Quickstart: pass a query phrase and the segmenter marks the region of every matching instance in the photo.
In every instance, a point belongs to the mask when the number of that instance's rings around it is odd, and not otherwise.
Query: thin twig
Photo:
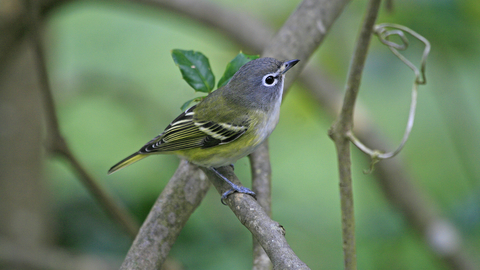
[[[132,239],[137,235],[140,226],[131,214],[114,199],[112,197],[105,189],[101,187],[98,183],[86,170],[80,163],[74,154],[69,149],[67,144],[63,144],[63,147],[54,149],[54,153],[64,157],[71,164],[74,169],[74,172],[78,175],[79,179],[89,192],[97,201],[107,214],[119,223]],[[57,142],[56,145],[60,145]]]
[[[342,231],[345,269],[349,270],[356,269],[355,226],[352,182],[351,173],[351,161],[348,134],[351,130],[353,126],[353,116],[354,108],[360,84],[363,69],[375,21],[376,21],[381,0],[370,0],[367,7],[367,12],[364,19],[351,64],[346,86],[346,91],[343,106],[340,114],[337,120],[332,127],[329,134],[335,143],[338,157],[338,163],[339,169],[341,206],[342,218]]]
[[[40,21],[38,17],[38,2],[33,0],[25,0],[25,4],[29,8],[31,16],[29,28],[31,32],[37,67],[39,74],[40,89],[44,97],[44,101],[49,135],[47,144],[48,148],[51,152],[65,157],[72,165],[79,176],[80,180],[109,215],[119,222],[129,235],[134,238],[138,231],[138,224],[133,217],[116,203],[113,199],[87,172],[72,153],[60,132],[54,103],[49,83],[44,52],[41,41],[38,25]]]

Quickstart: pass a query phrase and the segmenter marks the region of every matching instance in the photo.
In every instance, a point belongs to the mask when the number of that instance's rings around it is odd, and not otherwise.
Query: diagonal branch
[[[227,197],[225,201],[242,224],[248,229],[263,248],[272,262],[274,269],[311,269],[298,258],[288,244],[285,238],[285,229],[277,222],[273,221],[253,197],[239,193],[235,193]],[[231,188],[226,182],[208,169],[202,168],[204,172],[212,182],[220,194],[222,194]],[[241,186],[240,182],[233,172],[233,169],[229,166],[218,169],[220,173],[236,184]]]
[[[163,190],[146,219],[126,256],[126,257],[120,269],[136,269],[140,270],[149,269],[159,269],[163,265],[170,250],[181,230],[192,213],[199,205],[210,187],[210,183],[202,172],[198,167],[182,160],[177,170]]]

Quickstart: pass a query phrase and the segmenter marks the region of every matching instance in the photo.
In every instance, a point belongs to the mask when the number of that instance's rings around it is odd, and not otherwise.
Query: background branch
[[[11,10],[4,11],[9,16],[2,16],[0,19],[0,31],[3,35],[0,35],[0,72],[9,63],[11,58],[20,52],[19,48],[20,48],[19,44],[25,39],[27,33],[29,33],[30,29],[29,23],[31,23],[31,19],[24,1],[11,1],[15,7]],[[74,0],[39,0],[37,1],[33,1],[37,6],[40,19],[43,19],[47,13],[56,7]]]
[[[41,22],[38,17],[39,11],[39,3],[35,1],[27,1],[25,2],[31,15],[30,18],[29,28],[32,34],[32,40],[34,47],[34,54],[36,58],[36,67],[39,73],[39,87],[44,97],[45,109],[49,134],[47,142],[48,148],[51,152],[64,157],[71,163],[80,180],[89,191],[104,209],[107,214],[113,217],[125,230],[133,239],[137,233],[139,226],[135,220],[124,208],[119,206],[117,202],[108,194],[86,170],[80,163],[70,150],[60,131],[51,90],[49,83],[44,54],[40,37],[38,24]]]
[[[118,269],[119,261],[112,258],[109,258],[84,254],[74,254],[58,248],[44,247],[35,247],[28,245],[24,245],[2,238],[0,240],[0,261],[2,265],[2,269],[21,269],[40,270],[44,269],[57,270],[83,270],[87,269],[92,270],[111,270]]]
[[[129,0],[133,2],[150,5],[158,8],[170,10],[186,16],[191,19],[196,20],[208,26],[214,27],[218,31],[227,36],[232,40],[248,48],[253,49],[256,53],[260,53],[267,45],[269,40],[274,34],[273,29],[261,21],[245,12],[239,12],[238,10],[228,9],[208,1],[202,0],[195,1],[193,0]],[[253,37],[262,37],[260,38],[251,38]]]

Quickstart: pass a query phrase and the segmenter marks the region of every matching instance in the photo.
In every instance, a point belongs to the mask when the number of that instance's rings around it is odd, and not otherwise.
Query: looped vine
[[[379,38],[381,42],[389,47],[391,51],[415,73],[415,83],[418,85],[422,85],[426,84],[425,70],[426,66],[426,60],[431,48],[429,41],[425,38],[419,34],[412,30],[404,26],[395,24],[385,23],[383,24],[379,24],[374,27],[374,32]],[[405,50],[408,48],[409,42],[404,33],[404,31],[423,43],[425,47],[422,56],[419,69],[400,53],[399,50]],[[394,35],[400,37],[403,43],[402,44],[398,44],[389,40],[390,36]],[[388,30],[389,28],[393,28],[392,30]]]
[[[391,158],[398,154],[402,149],[408,139],[413,126],[415,115],[417,99],[417,95],[418,85],[422,85],[426,84],[425,67],[426,69],[426,60],[431,48],[429,41],[425,38],[412,30],[404,26],[393,24],[385,23],[374,26],[374,32],[379,38],[381,43],[389,47],[393,54],[394,54],[414,72],[415,78],[412,90],[412,96],[408,120],[404,135],[400,144],[397,149],[391,152],[383,153],[378,150],[373,150],[367,147],[358,140],[352,132],[348,132],[347,136],[354,145],[362,151],[370,156],[372,160],[370,169],[366,173],[373,171],[373,167],[379,160]],[[409,41],[405,33],[407,33],[423,43],[425,47],[422,56],[419,69],[415,65],[399,52],[407,49],[409,45]],[[402,43],[397,43],[390,40],[391,36],[398,36]]]

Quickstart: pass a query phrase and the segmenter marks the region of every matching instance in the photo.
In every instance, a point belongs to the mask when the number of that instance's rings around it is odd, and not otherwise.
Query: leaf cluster
[[[209,61],[207,57],[203,53],[191,50],[186,50],[174,49],[171,53],[174,61],[181,71],[183,79],[197,92],[210,93],[214,90],[215,84],[215,77],[211,69]],[[240,52],[235,58],[228,63],[223,75],[218,82],[217,88],[220,88],[227,84],[233,76],[243,65],[252,60],[259,58],[259,55],[248,55]],[[181,107],[182,111],[186,110],[192,102],[198,102],[204,99],[207,96],[200,96],[186,101]]]

